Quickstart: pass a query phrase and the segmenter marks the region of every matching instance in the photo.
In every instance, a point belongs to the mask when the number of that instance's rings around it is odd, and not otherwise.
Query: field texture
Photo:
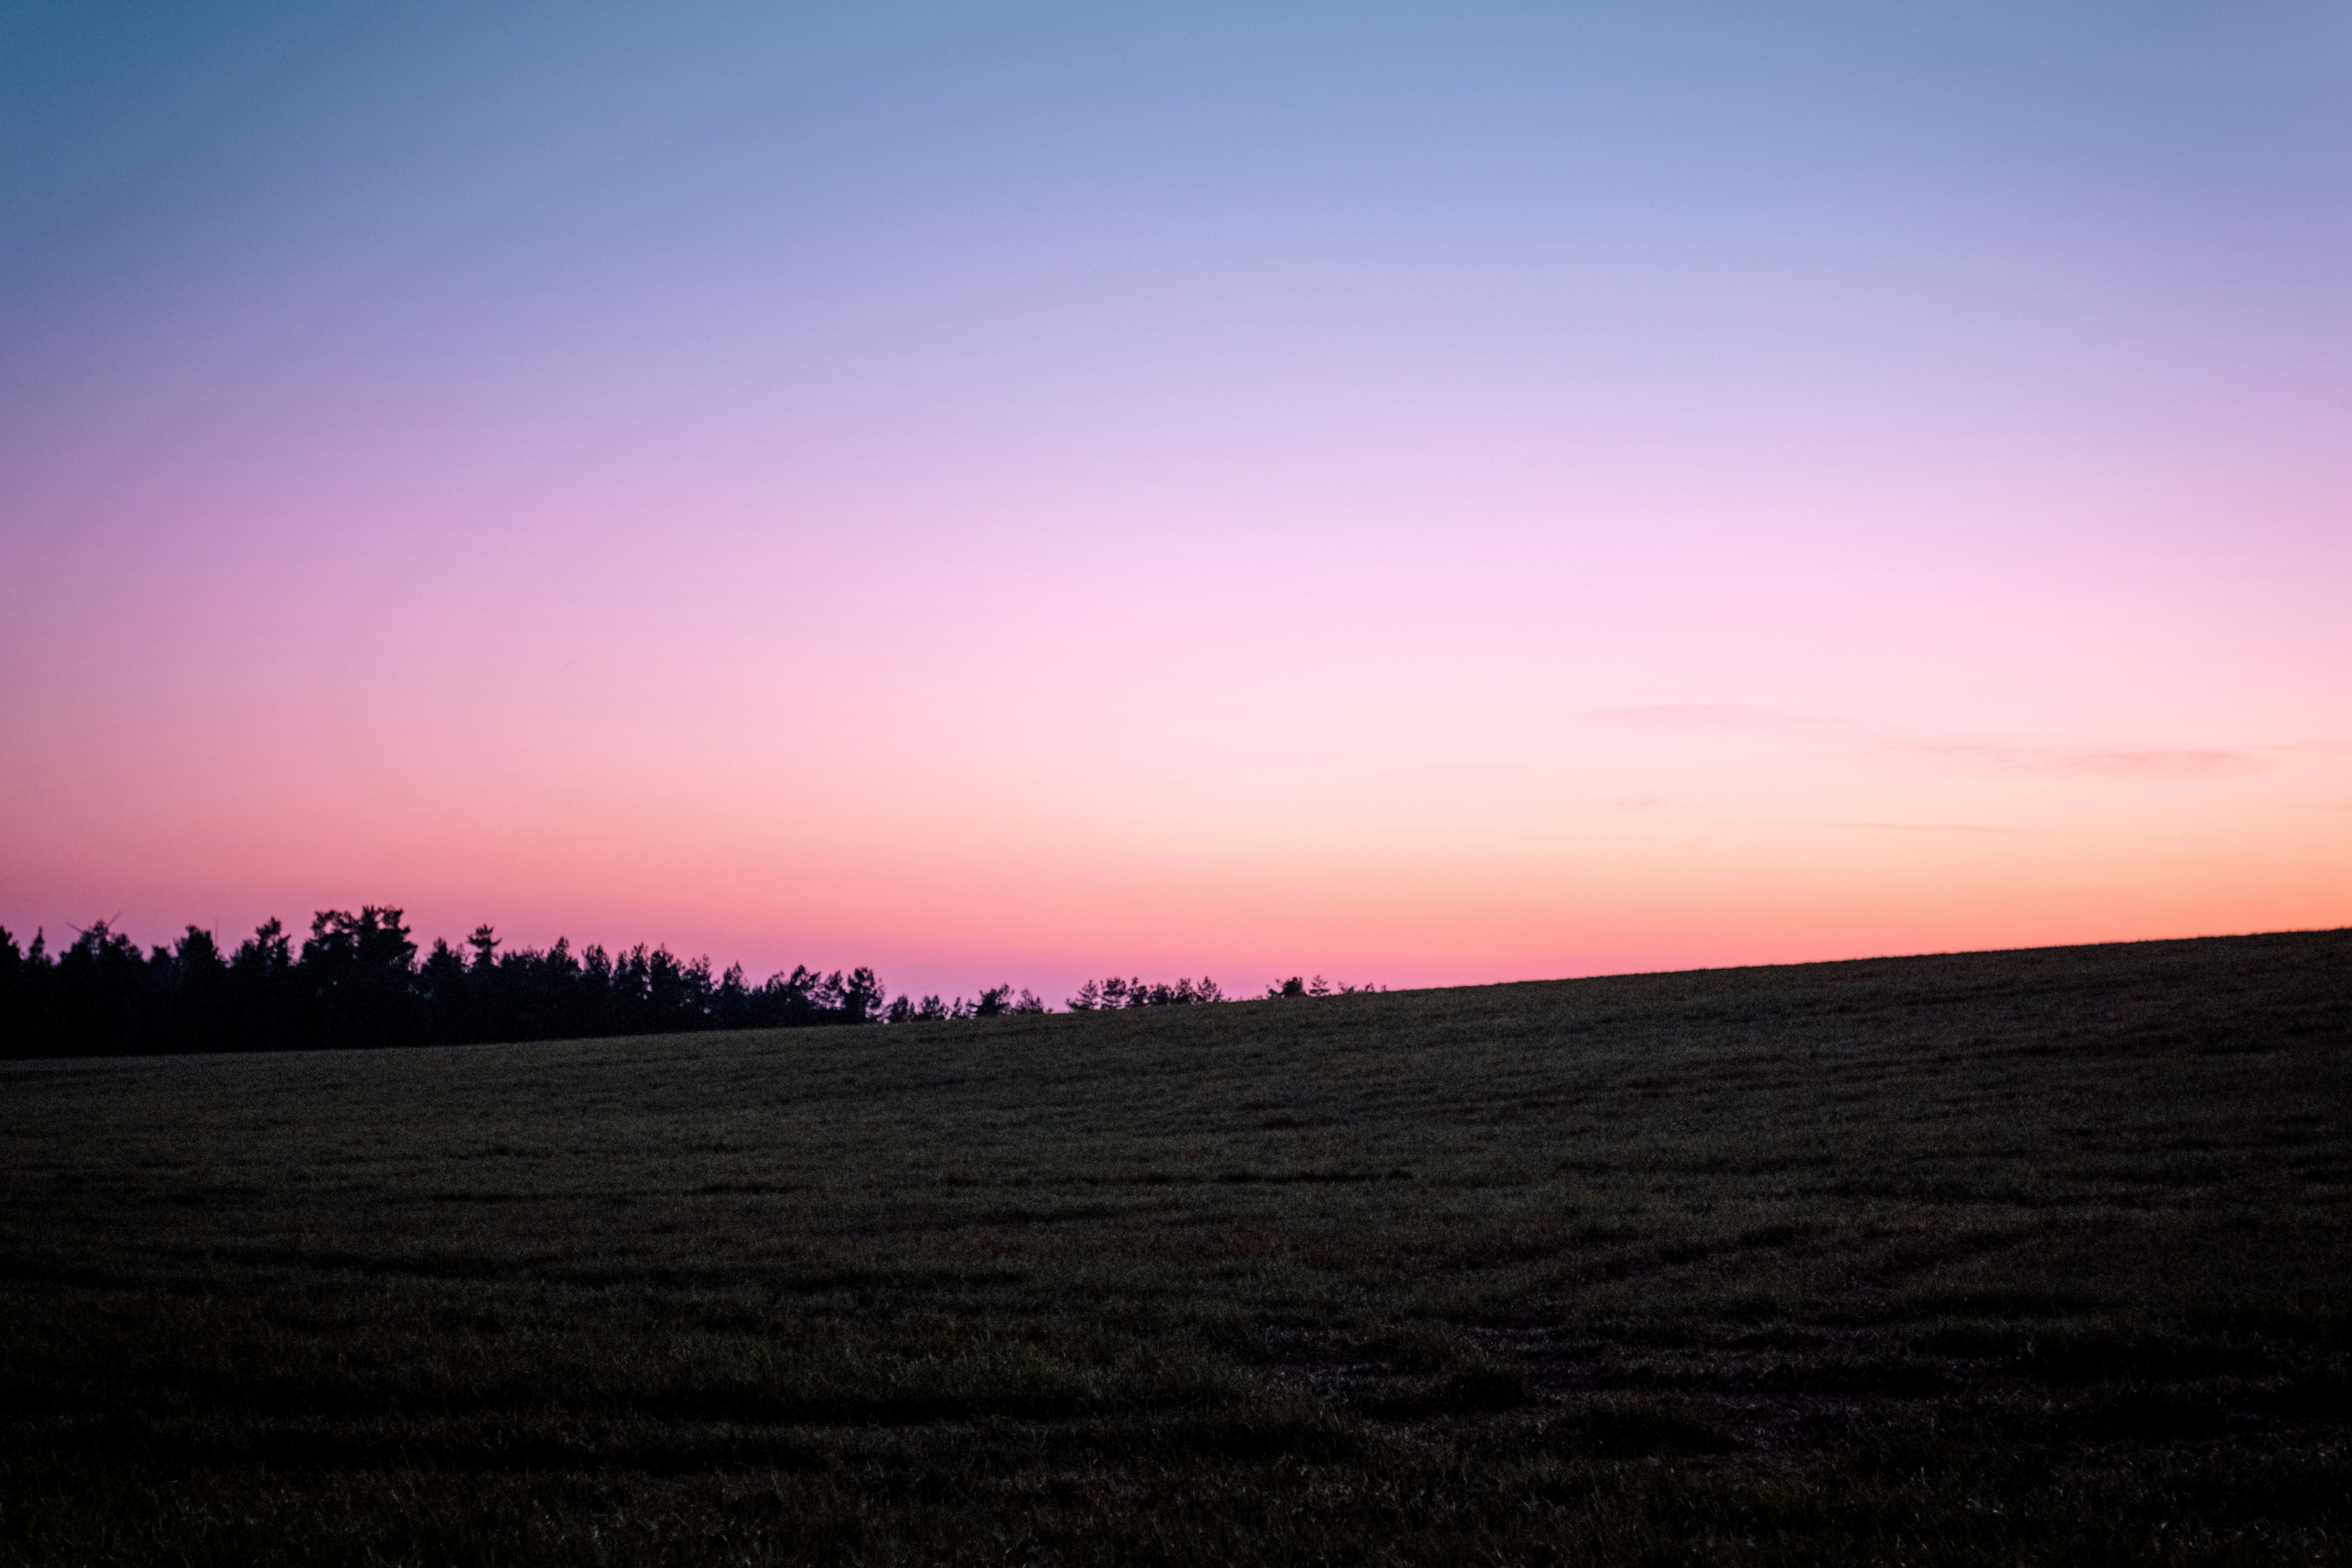
[[[2352,932],[2337,931],[903,1026],[324,1055],[18,1063],[0,1070],[0,1561],[44,1563],[2352,1563]]]

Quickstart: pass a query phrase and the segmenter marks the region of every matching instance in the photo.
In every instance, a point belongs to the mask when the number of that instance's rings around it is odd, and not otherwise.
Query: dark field
[[[0,1068],[0,1561],[37,1563],[2352,1563],[2352,932],[2338,931],[906,1026],[332,1055],[19,1063]]]

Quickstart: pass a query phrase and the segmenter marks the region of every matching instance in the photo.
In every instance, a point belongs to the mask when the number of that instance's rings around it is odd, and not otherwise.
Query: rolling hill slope
[[[2352,1562],[2352,931],[1642,976],[961,1024],[315,1055],[0,1065],[0,1560],[22,1562]]]

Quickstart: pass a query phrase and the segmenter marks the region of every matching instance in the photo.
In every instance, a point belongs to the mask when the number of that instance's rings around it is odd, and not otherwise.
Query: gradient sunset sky
[[[108,917],[142,942],[372,901],[404,905],[422,935],[659,942],[751,969],[867,963],[908,991],[1211,973],[1236,990],[1297,971],[1401,985],[2352,923],[2352,10],[2335,5],[643,5],[98,4],[0,6],[0,910],[19,940]]]

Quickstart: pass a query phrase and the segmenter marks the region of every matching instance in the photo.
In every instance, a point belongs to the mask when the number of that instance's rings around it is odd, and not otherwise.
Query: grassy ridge
[[[1633,977],[964,1024],[319,1056],[16,1064],[0,1069],[0,1560],[29,1562],[2352,1562],[2352,931]]]

